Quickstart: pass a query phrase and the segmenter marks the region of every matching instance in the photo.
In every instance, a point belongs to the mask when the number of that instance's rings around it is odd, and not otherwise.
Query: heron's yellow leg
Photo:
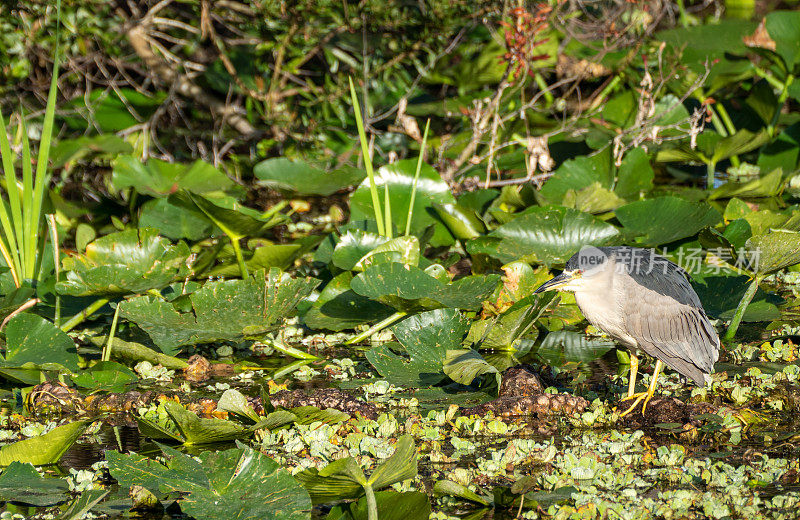
[[[657,360],[650,385],[642,407],[642,414],[644,414],[646,407],[648,403],[652,398],[654,394],[658,378],[663,367],[663,363],[659,360]]]
[[[620,417],[623,417],[627,415],[644,399],[644,403],[642,409],[642,414],[644,414],[647,404],[654,394],[657,380],[660,373],[663,367],[663,363],[658,359],[654,368],[653,377],[647,392],[631,395],[627,398],[637,397],[630,407],[622,413]]]
[[[629,399],[634,396],[635,386],[639,364],[639,360],[635,353],[631,352],[630,355],[630,367],[629,384],[627,398]]]

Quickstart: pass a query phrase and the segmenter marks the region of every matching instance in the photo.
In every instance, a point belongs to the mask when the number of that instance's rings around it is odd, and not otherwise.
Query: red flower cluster
[[[521,7],[514,8],[510,12],[513,22],[500,21],[500,24],[507,29],[504,34],[507,51],[501,58],[513,67],[512,74],[514,79],[518,79],[519,75],[526,71],[532,75],[533,71],[529,63],[540,60],[547,59],[549,55],[536,52],[537,47],[547,42],[548,38],[538,39],[539,34],[548,28],[547,16],[553,8],[544,3],[538,3],[535,8],[535,14]]]

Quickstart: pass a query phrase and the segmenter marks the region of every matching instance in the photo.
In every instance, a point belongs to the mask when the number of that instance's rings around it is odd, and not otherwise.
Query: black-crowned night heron
[[[631,350],[628,398],[637,398],[623,414],[629,414],[643,398],[642,414],[653,395],[660,370],[666,365],[701,387],[710,381],[710,374],[719,355],[720,341],[683,269],[663,257],[645,249],[621,246],[617,247],[585,247],[569,259],[562,273],[539,287],[535,293],[553,290],[574,292],[577,304],[589,322]],[[648,392],[634,393],[640,350],[657,359]]]

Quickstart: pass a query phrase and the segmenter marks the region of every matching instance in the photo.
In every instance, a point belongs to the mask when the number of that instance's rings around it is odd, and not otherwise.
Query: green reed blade
[[[405,236],[410,235],[410,230],[418,183],[418,181],[425,152],[430,123],[430,119],[428,119],[426,123],[417,164],[414,178],[408,211],[405,232]]]
[[[375,219],[377,223],[378,233],[383,236],[386,236],[384,221],[381,206],[375,181],[372,162],[369,153],[369,147],[361,114],[361,110],[353,83],[352,78],[348,78],[350,90],[359,136],[365,166],[368,175]]]

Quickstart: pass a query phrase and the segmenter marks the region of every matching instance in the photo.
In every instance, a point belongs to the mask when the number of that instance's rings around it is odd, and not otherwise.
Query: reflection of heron
[[[574,291],[577,304],[589,322],[631,349],[631,368],[628,392],[628,398],[637,398],[623,414],[628,414],[644,398],[642,412],[653,395],[659,374],[664,364],[701,386],[710,380],[709,376],[719,355],[719,339],[683,269],[663,257],[645,249],[621,246],[597,248],[587,246],[569,259],[562,273],[539,287],[535,293],[551,290]],[[635,394],[634,389],[639,362],[637,354],[640,350],[657,359],[651,383],[647,392]]]

